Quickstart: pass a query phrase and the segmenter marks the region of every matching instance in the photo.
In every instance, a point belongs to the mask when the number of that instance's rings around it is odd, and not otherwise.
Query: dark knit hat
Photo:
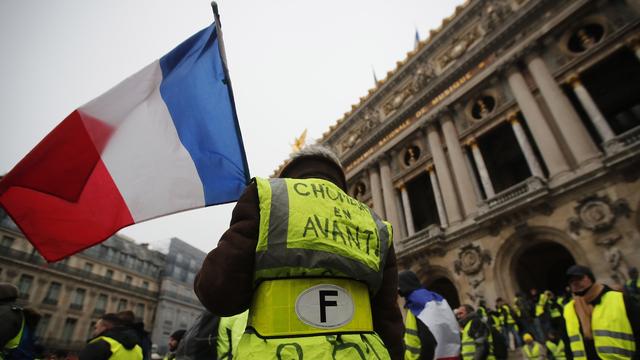
[[[185,329],[181,329],[173,332],[170,336],[172,338],[178,341],[180,341],[183,337],[186,332],[186,330]]]
[[[595,278],[593,273],[591,269],[585,266],[579,265],[573,265],[567,269],[566,274],[567,278],[576,277],[588,276],[591,280],[593,282],[595,282]]]
[[[0,301],[13,301],[17,299],[19,293],[17,287],[12,284],[8,283],[0,283]]]
[[[287,177],[292,173],[300,169],[300,166],[305,166],[307,160],[316,160],[329,165],[334,170],[330,170],[330,177],[335,178],[335,183],[345,191],[347,183],[343,167],[337,155],[329,148],[323,145],[317,144],[311,144],[313,145],[308,145],[295,153],[291,154],[290,158],[288,161],[280,171],[278,177],[282,178]]]

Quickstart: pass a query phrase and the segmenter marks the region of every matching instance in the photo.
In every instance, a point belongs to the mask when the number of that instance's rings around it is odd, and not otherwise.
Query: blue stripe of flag
[[[163,75],[160,92],[176,127],[180,140],[189,153],[194,162],[203,185],[206,205],[225,203],[237,200],[248,182],[249,176],[245,154],[230,92],[221,59],[215,25],[213,24],[191,37],[160,59],[160,65]]]

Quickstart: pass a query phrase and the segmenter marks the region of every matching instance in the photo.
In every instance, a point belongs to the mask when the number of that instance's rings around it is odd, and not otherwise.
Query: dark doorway
[[[478,139],[478,145],[480,149],[490,177],[495,192],[498,193],[529,178],[531,173],[515,136],[511,125],[507,123],[503,123]]]
[[[431,291],[435,292],[441,295],[445,298],[452,309],[454,309],[460,306],[460,304],[458,292],[454,284],[448,279],[444,277],[440,277],[431,282],[426,288]]]
[[[440,224],[435,199],[432,189],[432,185],[429,176],[425,173],[423,173],[418,176],[407,183],[407,189],[410,201],[411,211],[413,216],[413,220],[416,232],[425,228],[432,224]]]
[[[530,288],[537,288],[539,293],[545,290],[550,290],[556,294],[562,293],[564,291],[566,284],[565,272],[570,266],[575,264],[575,260],[565,247],[559,244],[551,242],[544,242],[533,246],[525,251],[516,258],[515,271],[515,278],[517,282],[517,288],[524,292],[528,293]]]

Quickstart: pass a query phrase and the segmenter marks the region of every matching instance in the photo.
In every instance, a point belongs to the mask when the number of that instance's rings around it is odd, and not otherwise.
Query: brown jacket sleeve
[[[237,314],[249,308],[252,299],[255,250],[259,233],[259,209],[257,188],[255,183],[251,183],[240,198],[233,211],[230,227],[222,236],[216,248],[209,253],[195,279],[194,290],[203,305],[213,313],[220,316],[228,316]],[[392,247],[388,254],[383,276],[382,286],[372,300],[372,308],[374,329],[380,336],[393,359],[403,359],[403,341],[404,327],[401,314],[397,304],[397,265],[394,251]]]
[[[196,276],[194,283],[194,290],[203,305],[213,313],[220,316],[230,316],[240,313],[249,308],[253,293],[253,281],[255,250],[259,232],[259,213],[257,188],[254,181],[245,190],[238,201],[233,211],[229,229],[222,236],[216,248],[207,255],[200,270]]]
[[[372,299],[372,310],[374,330],[379,334],[385,345],[392,359],[404,359],[404,347],[403,338],[405,330],[401,313],[397,303],[398,281],[398,271],[394,248],[392,246],[388,253],[383,276],[382,286],[378,292]]]

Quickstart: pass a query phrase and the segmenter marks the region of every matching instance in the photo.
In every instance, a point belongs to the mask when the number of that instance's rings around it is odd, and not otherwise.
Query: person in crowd
[[[476,311],[481,320],[487,323],[490,321],[489,314],[488,315],[489,312],[486,305],[486,301],[482,298],[478,303],[478,307]]]
[[[211,313],[210,311],[204,310],[189,329],[185,333],[175,353],[177,359],[200,360],[225,359],[232,359],[237,358],[238,345],[246,328],[248,316],[248,311],[229,317],[220,317]]]
[[[40,319],[40,315],[34,310],[22,308],[16,304],[18,296],[18,289],[13,285],[9,283],[0,283],[0,359],[33,359],[36,353],[35,330]]]
[[[634,267],[629,269],[628,274],[629,278],[626,282],[624,288],[625,292],[630,296],[634,298],[636,302],[640,303],[640,281],[638,269]]]
[[[546,348],[538,342],[534,340],[533,336],[528,333],[523,334],[524,345],[522,349],[523,358],[529,360],[542,360],[546,359]]]
[[[640,310],[637,303],[623,293],[613,290],[607,286],[597,282],[590,268],[580,265],[572,265],[566,273],[573,298],[564,308],[564,317],[569,338],[571,351],[574,359],[640,359]]]
[[[547,300],[545,312],[549,313],[550,325],[550,329],[561,330],[564,326],[564,321],[562,317],[563,305],[559,305],[558,299],[553,292],[549,291],[545,291],[548,295],[548,300]]]
[[[545,343],[547,350],[547,357],[552,360],[565,360],[567,357],[566,351],[565,344],[561,338],[559,332],[553,329],[548,333],[547,340]]]
[[[405,346],[405,359],[420,359],[424,360],[429,359],[434,359],[435,352],[438,342],[426,323],[420,317],[425,308],[427,302],[433,299],[432,293],[423,288],[416,274],[408,269],[399,273],[399,282],[398,294],[406,300],[404,306],[407,310],[405,321],[405,334],[404,338]],[[459,354],[459,332],[453,333],[457,342],[457,351],[454,355]],[[453,317],[456,332],[458,329]]]
[[[141,341],[140,345],[142,349],[143,355],[143,360],[150,360],[152,343],[150,335],[144,328],[144,323],[140,320],[135,318],[134,312],[130,310],[126,310],[120,312],[116,314],[118,318],[122,320],[122,325],[130,328],[134,330],[138,336]]]
[[[532,335],[541,342],[545,339],[544,335],[545,333],[544,329],[545,315],[544,311],[546,302],[546,297],[544,293],[540,294],[537,288],[530,288],[530,299],[531,312],[533,320],[533,331]]]
[[[123,320],[113,313],[106,313],[95,324],[91,339],[79,355],[79,360],[105,360],[109,359],[114,360],[143,360],[142,349],[140,345],[141,341],[136,332],[136,331],[124,325]]]
[[[216,248],[208,254],[195,280],[195,292],[206,308],[216,315],[229,316],[249,310],[248,328],[239,345],[238,356],[290,356],[312,358],[318,354],[331,353],[338,359],[353,357],[354,353],[369,357],[402,359],[404,355],[403,337],[404,329],[401,313],[397,303],[398,276],[390,224],[382,220],[364,204],[347,195],[344,171],[337,156],[328,149],[318,145],[310,145],[294,154],[275,179],[254,179],[243,192],[233,211],[230,227],[222,236]],[[293,324],[283,320],[275,310],[275,298],[281,302]],[[353,320],[345,321],[342,306],[350,307],[353,303]],[[314,303],[305,308],[295,299],[308,294],[302,301],[314,299]],[[327,330],[325,323],[331,318],[332,329]],[[338,296],[348,302],[337,306]],[[332,332],[330,338],[322,334]]]
[[[533,322],[532,306],[531,303],[524,293],[520,292],[516,292],[516,297],[514,301],[514,310],[517,314],[516,320],[521,331],[521,333],[527,332],[531,334],[535,333],[535,330]]]
[[[496,310],[499,312],[502,326],[502,334],[505,339],[507,348],[511,348],[510,343],[510,334],[513,335],[516,348],[522,346],[522,342],[516,322],[515,318],[511,309],[509,305],[501,298],[496,298]]]
[[[481,321],[471,305],[465,304],[455,310],[455,314],[461,329],[461,360],[477,360],[492,359],[495,357],[491,353],[491,344],[492,340],[490,331],[487,325]]]
[[[168,353],[164,356],[164,360],[171,360],[176,359],[176,352],[182,339],[186,332],[186,329],[180,329],[175,331],[169,336],[168,343]]]

